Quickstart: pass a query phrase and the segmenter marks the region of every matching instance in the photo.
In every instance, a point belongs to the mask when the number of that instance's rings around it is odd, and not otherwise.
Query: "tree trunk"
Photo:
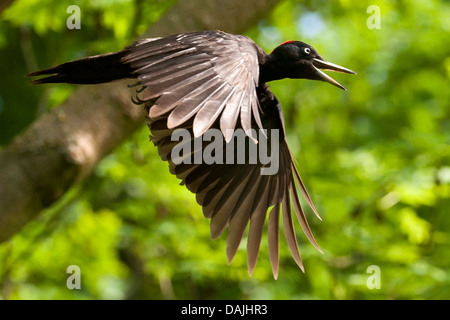
[[[100,160],[113,150],[144,123],[143,109],[131,103],[130,97],[133,92],[125,86],[133,81],[122,81],[111,84],[81,86],[59,107],[45,114],[38,119],[27,129],[13,140],[0,154],[0,243],[8,239],[43,209],[49,206],[57,200],[75,183],[89,175]],[[169,9],[161,19],[149,28],[144,37],[166,36],[170,34],[200,30],[220,29],[232,33],[242,33],[271,10],[279,0],[190,0],[179,2]]]

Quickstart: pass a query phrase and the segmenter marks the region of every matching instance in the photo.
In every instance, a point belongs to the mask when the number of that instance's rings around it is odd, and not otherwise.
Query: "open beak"
[[[340,88],[344,90],[346,90],[346,88],[344,87],[335,80],[320,70],[320,69],[330,71],[352,74],[356,74],[357,73],[353,71],[343,67],[324,60],[313,58],[313,65],[315,69],[320,80],[327,82]]]

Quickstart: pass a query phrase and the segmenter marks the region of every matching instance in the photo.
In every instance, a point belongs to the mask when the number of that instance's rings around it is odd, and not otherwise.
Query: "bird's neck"
[[[267,55],[264,60],[260,62],[260,66],[259,83],[261,85],[265,83],[270,81],[283,79],[287,77],[285,71],[280,63],[278,58],[271,55]]]

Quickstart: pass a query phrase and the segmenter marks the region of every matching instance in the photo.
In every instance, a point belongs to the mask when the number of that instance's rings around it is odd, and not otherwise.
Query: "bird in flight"
[[[321,70],[352,74],[356,72],[324,60],[312,46],[299,41],[286,41],[268,54],[252,40],[245,36],[226,33],[221,30],[177,34],[165,37],[139,40],[120,51],[88,57],[31,73],[27,76],[45,76],[32,80],[32,84],[59,83],[84,84],[99,84],[127,78],[137,79],[136,85],[140,86],[133,101],[144,105],[151,134],[150,138],[157,148],[161,158],[169,163],[169,170],[192,192],[196,194],[196,200],[202,207],[204,216],[210,220],[211,239],[217,238],[228,227],[226,252],[229,264],[235,255],[248,225],[247,245],[248,271],[252,276],[256,263],[266,219],[269,256],[274,278],[278,278],[279,264],[279,242],[280,214],[287,244],[296,263],[304,271],[293,223],[292,208],[303,231],[313,246],[322,252],[312,234],[298,196],[297,188],[316,216],[321,219],[302,181],[287,143],[282,110],[278,100],[269,89],[267,82],[285,78],[318,80],[327,82],[344,90],[343,86]],[[188,140],[182,142],[184,146],[190,146],[183,159],[191,159],[199,151],[205,151],[214,143],[212,138],[196,150],[196,142],[214,129],[221,134],[212,154],[220,160],[211,163],[204,161],[180,161],[173,156],[173,151],[180,143],[172,138],[179,128],[190,134]],[[271,153],[273,161],[278,163],[276,172],[263,175],[261,169],[268,168],[269,162],[249,156],[242,161],[225,161],[226,151],[252,150],[261,153],[264,138],[271,143],[263,151]],[[244,132],[246,143],[235,143],[237,131]],[[257,131],[264,134],[255,135]]]

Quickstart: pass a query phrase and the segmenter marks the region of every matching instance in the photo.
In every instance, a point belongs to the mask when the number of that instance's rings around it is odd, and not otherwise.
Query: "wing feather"
[[[269,257],[273,273],[274,278],[276,279],[278,278],[279,264],[279,220],[280,204],[276,203],[274,207],[270,210],[268,225],[268,241]]]
[[[270,192],[272,177],[266,176],[262,176],[259,184],[258,189],[257,195],[261,194],[261,197],[255,197],[253,200],[253,206],[256,208],[251,212],[250,224],[247,243],[248,269],[250,275],[252,275],[255,268],[258,256],[266,216],[268,207],[268,200]]]
[[[226,252],[228,260],[230,264],[236,253],[250,218],[251,210],[253,203],[252,199],[255,197],[258,187],[258,183],[261,178],[261,176],[256,168],[252,172],[250,178],[245,187],[245,193],[241,193],[237,203],[235,204],[231,219],[230,219],[227,237],[227,247]]]
[[[170,112],[168,119],[168,128],[174,128],[195,116],[194,133],[198,137],[211,127],[216,119],[220,118],[222,131],[225,137],[228,128],[230,132],[227,137],[228,142],[236,125],[238,116],[241,115],[244,129],[248,131],[251,127],[253,118],[262,128],[257,104],[256,87],[258,82],[259,72],[259,56],[262,50],[252,41],[246,37],[216,31],[212,32],[206,31],[171,36],[150,41],[140,41],[126,48],[131,52],[123,58],[124,63],[129,63],[145,88],[138,98],[143,101],[156,99],[156,103],[150,109],[150,118],[154,119]]]

